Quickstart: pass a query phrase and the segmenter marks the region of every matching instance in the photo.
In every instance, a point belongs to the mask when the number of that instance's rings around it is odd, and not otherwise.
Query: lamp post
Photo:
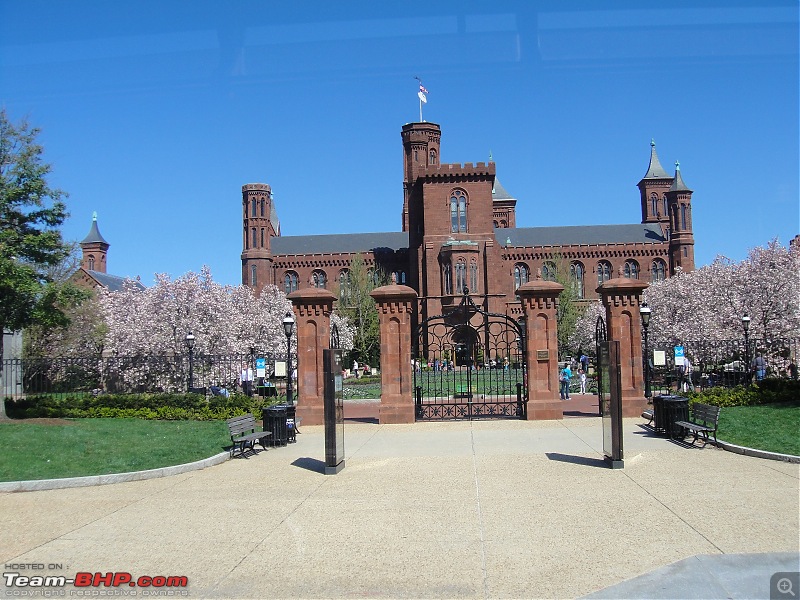
[[[283,320],[284,331],[287,339],[287,389],[286,393],[287,397],[287,404],[293,405],[292,374],[291,345],[291,339],[295,323],[294,315],[289,310]]]
[[[196,338],[190,330],[186,336],[184,341],[186,346],[188,350],[189,366],[188,383],[188,387],[187,391],[191,391],[193,387],[193,349],[195,344]]]
[[[749,330],[751,319],[746,312],[745,312],[741,319],[743,329],[744,333],[745,343],[745,362],[744,369],[746,373],[748,372],[750,363],[749,358]]]
[[[648,306],[645,300],[641,305],[639,310],[643,329],[644,345],[644,372],[645,394],[645,398],[649,399],[652,395],[651,393],[650,370],[649,350],[648,345],[648,330],[652,309]]]

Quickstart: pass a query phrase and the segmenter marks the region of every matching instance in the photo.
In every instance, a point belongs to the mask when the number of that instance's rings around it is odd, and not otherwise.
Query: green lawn
[[[191,462],[212,456],[224,450],[230,441],[226,423],[219,421],[158,421],[134,419],[71,419],[62,424],[40,424],[24,421],[0,422],[0,481],[31,480],[117,473],[150,469]]]
[[[796,403],[733,407],[725,407],[721,409],[718,427],[718,438],[730,443],[747,447],[769,451],[800,456],[800,405]]]

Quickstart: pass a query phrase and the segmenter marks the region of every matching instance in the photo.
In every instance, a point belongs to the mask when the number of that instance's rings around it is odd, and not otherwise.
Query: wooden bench
[[[240,454],[246,457],[245,452],[248,449],[255,451],[255,443],[261,444],[262,448],[266,449],[266,438],[270,437],[272,433],[268,431],[261,431],[252,414],[246,414],[228,419],[226,422],[228,426],[232,444],[230,453],[232,458],[238,448]]]
[[[704,447],[709,440],[709,433],[713,434],[715,444],[717,443],[716,434],[719,415],[721,409],[717,406],[713,406],[701,403],[693,403],[690,408],[691,413],[689,421],[676,421],[675,425],[685,428],[693,432],[693,444],[698,440],[698,436],[702,435],[704,442]]]

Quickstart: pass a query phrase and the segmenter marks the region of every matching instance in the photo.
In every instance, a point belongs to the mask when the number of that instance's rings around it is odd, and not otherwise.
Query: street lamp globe
[[[751,320],[751,319],[746,312],[745,312],[741,319],[742,324],[745,334],[749,333],[749,328]]]
[[[190,330],[185,337],[185,344],[190,350],[194,348],[196,339],[192,332]]]
[[[283,325],[285,334],[287,338],[290,338],[292,335],[295,323],[294,315],[290,312],[287,312],[283,320]]]
[[[639,310],[643,327],[646,329],[649,327],[650,318],[651,318],[652,309],[648,306],[645,300],[641,305]]]

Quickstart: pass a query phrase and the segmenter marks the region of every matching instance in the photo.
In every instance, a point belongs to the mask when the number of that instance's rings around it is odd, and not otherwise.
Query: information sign
[[[267,377],[266,372],[266,358],[256,358],[256,377],[263,378]]]

